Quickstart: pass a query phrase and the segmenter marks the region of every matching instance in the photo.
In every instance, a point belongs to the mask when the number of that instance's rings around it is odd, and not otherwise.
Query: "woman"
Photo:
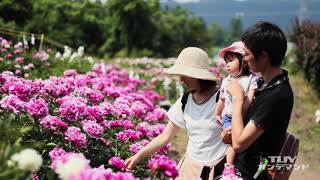
[[[182,50],[173,66],[163,71],[167,74],[179,76],[181,81],[188,87],[189,94],[183,111],[182,108],[181,96],[169,110],[167,114],[169,121],[166,127],[162,133],[136,154],[125,161],[126,168],[131,170],[140,160],[153,154],[158,151],[164,146],[173,140],[176,133],[182,128],[188,129],[188,137],[189,139],[185,155],[178,165],[179,171],[179,175],[177,179],[200,179],[211,179],[215,176],[221,175],[225,161],[225,157],[227,145],[221,142],[220,136],[222,129],[216,122],[213,115],[216,104],[217,86],[221,80],[208,71],[209,67],[209,61],[207,53],[198,48],[193,47],[189,47]]]

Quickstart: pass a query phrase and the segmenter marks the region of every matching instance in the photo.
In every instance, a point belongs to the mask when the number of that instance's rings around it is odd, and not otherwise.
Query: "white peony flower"
[[[87,56],[87,61],[88,59],[89,63],[93,64],[94,63],[94,59],[90,56],[88,58]]]
[[[77,51],[78,57],[82,57],[84,54],[84,47],[83,46],[79,46],[78,50]]]
[[[42,164],[42,158],[38,153],[38,152],[33,149],[26,148],[28,149],[25,149],[19,153],[14,154],[11,158],[12,161],[17,162],[19,170],[20,169],[29,171],[34,172],[38,171]]]
[[[319,109],[315,112],[316,120],[315,118],[316,123],[320,123],[320,109]]]
[[[63,179],[67,179],[72,176],[78,176],[83,169],[87,168],[89,163],[88,160],[74,156],[70,156],[68,159],[68,161],[63,163],[62,161],[58,162],[57,167],[55,171],[59,176],[59,178]]]
[[[14,47],[16,49],[20,48],[24,45],[23,44],[22,42],[18,42]]]
[[[318,109],[317,111],[316,109],[315,115],[316,117],[320,117],[320,109]]]
[[[64,56],[61,58],[66,59],[68,59],[71,55],[72,51],[70,50],[72,49],[67,46],[64,46],[64,52],[62,56]]]
[[[56,60],[57,59],[61,59],[62,57],[61,53],[59,52],[58,51],[55,55]]]
[[[70,63],[71,62],[78,58],[78,54],[77,53],[73,53],[70,57],[69,61],[70,59]]]
[[[169,90],[170,90],[170,86],[172,82],[172,80],[170,78],[166,77],[165,78],[163,82],[164,89]]]

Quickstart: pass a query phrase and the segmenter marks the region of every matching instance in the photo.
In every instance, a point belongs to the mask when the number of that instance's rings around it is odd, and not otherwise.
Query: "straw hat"
[[[212,74],[209,70],[209,60],[208,56],[206,52],[199,48],[193,47],[187,47],[181,51],[176,61],[172,67],[164,69],[164,73],[171,75],[184,76],[192,77],[193,78],[207,80],[216,81],[220,81],[220,79]]]

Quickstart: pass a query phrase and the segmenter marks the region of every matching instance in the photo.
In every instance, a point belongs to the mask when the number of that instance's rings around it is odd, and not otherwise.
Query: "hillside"
[[[299,16],[300,0],[204,0],[194,1],[194,3],[182,3],[178,4],[173,0],[162,1],[162,6],[174,7],[180,5],[188,9],[196,15],[202,17],[207,24],[211,24],[213,22],[217,22],[226,27],[229,23],[231,18],[236,16],[236,14],[240,15],[242,20],[245,27],[247,27],[251,25],[255,22],[259,20],[266,20],[271,21],[277,23],[280,27],[284,29],[288,29],[291,24],[291,20]],[[308,15],[311,20],[315,21],[320,22],[320,0],[309,0],[308,8],[309,12]]]

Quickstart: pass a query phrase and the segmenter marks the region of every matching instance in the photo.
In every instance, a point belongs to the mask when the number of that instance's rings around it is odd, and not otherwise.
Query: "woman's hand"
[[[136,153],[135,155],[130,157],[131,158],[126,159],[124,163],[125,165],[126,170],[128,171],[132,171],[132,170],[140,161],[140,159]]]
[[[243,100],[244,98],[244,91],[240,84],[235,80],[233,78],[229,84],[227,88],[228,93],[232,96],[232,99],[237,98],[235,99]]]
[[[229,127],[225,129],[224,128],[220,136],[223,143],[227,144],[231,144],[232,142],[231,132],[232,133],[231,127]]]

